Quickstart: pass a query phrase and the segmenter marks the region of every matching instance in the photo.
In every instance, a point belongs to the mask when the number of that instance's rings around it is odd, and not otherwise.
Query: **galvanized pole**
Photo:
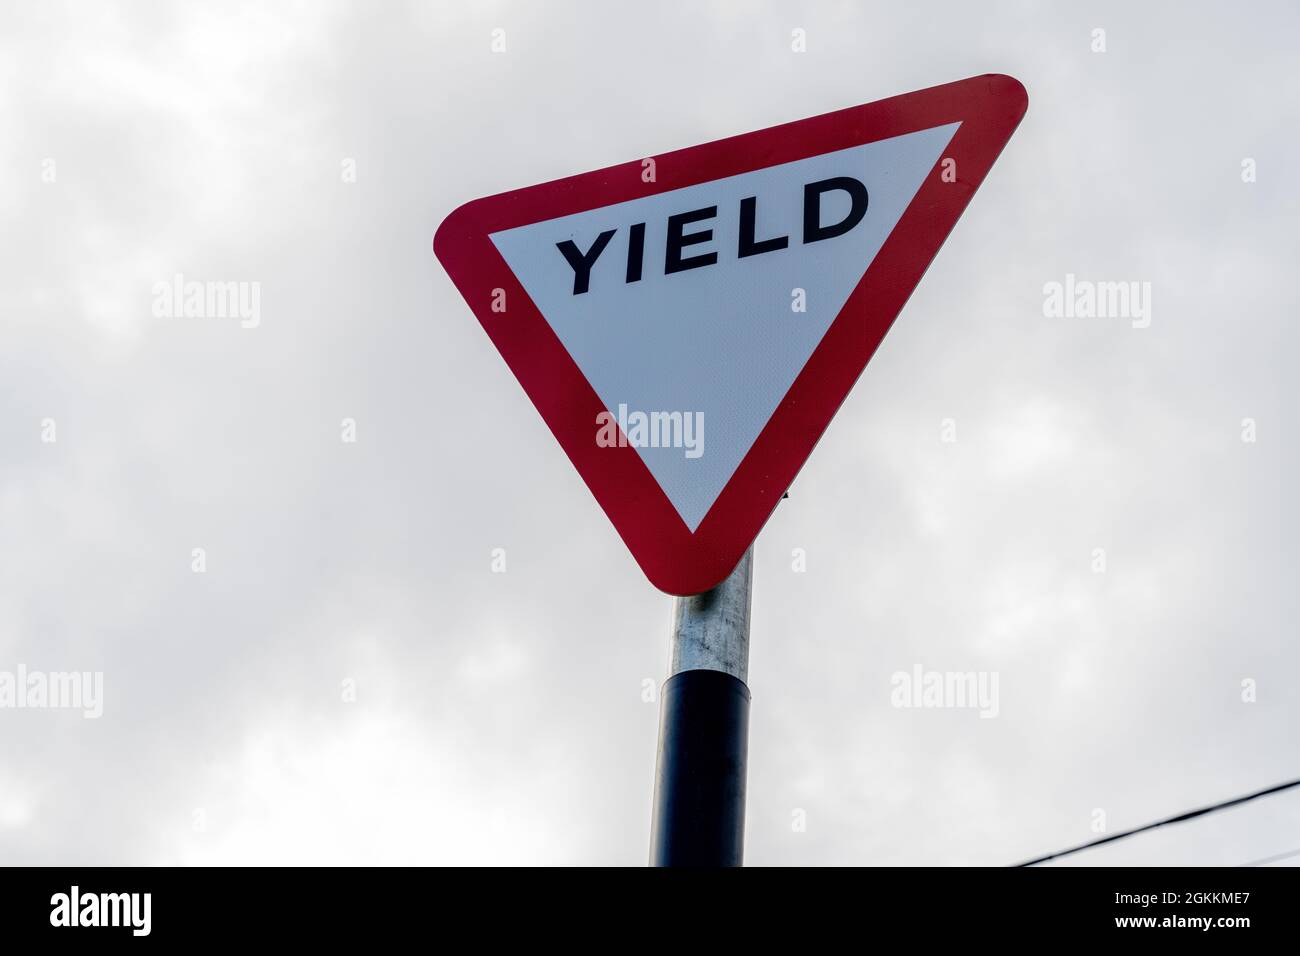
[[[653,866],[741,866],[743,849],[748,717],[750,697],[747,681],[753,550],[751,546],[730,576],[711,591],[676,600],[670,674],[662,689],[660,731],[655,783],[650,859]]]

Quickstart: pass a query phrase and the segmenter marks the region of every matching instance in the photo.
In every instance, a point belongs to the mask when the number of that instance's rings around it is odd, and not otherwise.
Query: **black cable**
[[[1254,867],[1261,866],[1293,857],[1300,856],[1300,849],[1293,850],[1240,865],[1243,867]]]
[[[1122,839],[1169,824],[1185,821],[1295,787],[1300,786],[1300,778],[1288,782],[1209,806],[1187,812],[1139,827],[1111,835],[1086,843],[1013,865],[1019,867],[1028,867],[1079,852],[1094,847]]]

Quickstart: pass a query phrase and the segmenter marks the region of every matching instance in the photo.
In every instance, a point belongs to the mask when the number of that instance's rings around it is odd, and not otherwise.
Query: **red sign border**
[[[655,182],[642,182],[643,159],[471,201],[452,212],[438,228],[432,244],[436,255],[643,570],[654,586],[675,596],[699,593],[716,586],[733,570],[791,484],[1024,115],[1029,101],[1024,87],[1011,76],[988,74],[655,156]],[[695,532],[690,531],[634,447],[597,447],[596,418],[605,406],[490,240],[492,233],[956,122],[961,126],[787,393]],[[494,289],[505,290],[507,311],[493,313]],[[943,159],[955,160],[955,181],[943,182]]]

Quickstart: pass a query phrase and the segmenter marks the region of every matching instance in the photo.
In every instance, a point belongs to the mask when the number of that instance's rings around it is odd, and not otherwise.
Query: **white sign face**
[[[490,234],[490,239],[639,455],[689,530],[696,531],[962,124],[952,123]],[[673,422],[671,447],[663,447],[656,427],[638,444],[636,415],[681,414]]]

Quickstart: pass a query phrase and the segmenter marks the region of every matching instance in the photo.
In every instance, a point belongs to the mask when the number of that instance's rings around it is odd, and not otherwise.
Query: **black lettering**
[[[600,233],[586,254],[580,253],[575,243],[571,239],[556,243],[558,248],[574,271],[573,295],[588,293],[591,269],[617,230],[611,229]]]
[[[859,224],[867,211],[869,199],[867,189],[863,183],[850,177],[836,177],[804,186],[803,231],[803,243],[808,243],[836,237],[845,234]],[[820,224],[822,194],[832,190],[843,190],[849,194],[852,205],[847,216],[839,223],[824,226]]]
[[[715,217],[717,212],[717,205],[670,216],[668,220],[668,231],[666,248],[665,275],[670,274],[717,263],[717,252],[707,253],[684,259],[681,254],[684,247],[712,240],[713,232],[710,228],[684,237],[682,229],[684,225],[694,222]]]
[[[644,255],[645,223],[638,223],[631,226],[630,231],[626,275],[626,283],[641,281]]]
[[[740,232],[738,258],[744,258],[750,256],[783,249],[788,246],[788,237],[781,236],[755,242],[756,218],[756,197],[749,197],[741,200],[740,213]]]

